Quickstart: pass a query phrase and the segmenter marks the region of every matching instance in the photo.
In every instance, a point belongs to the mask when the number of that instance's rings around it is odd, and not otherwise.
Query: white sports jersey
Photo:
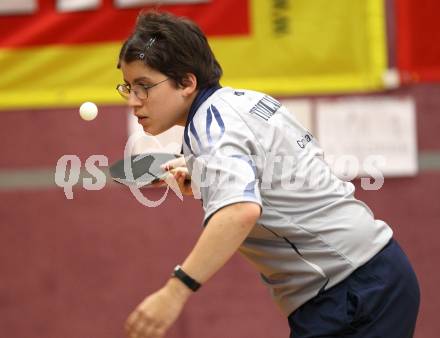
[[[354,186],[337,178],[323,160],[323,153],[313,136],[297,122],[293,114],[272,97],[257,92],[227,88],[212,88],[200,92],[193,104],[184,134],[184,153],[194,186],[199,188],[194,193],[200,192],[205,212],[205,224],[216,211],[230,204],[247,201],[259,204],[263,211],[256,225],[240,248],[240,252],[256,266],[264,283],[270,288],[273,298],[287,316],[304,303],[323,291],[342,281],[357,268],[365,263],[383,248],[392,236],[392,231],[384,221],[375,220],[373,214],[365,204],[354,198]]]

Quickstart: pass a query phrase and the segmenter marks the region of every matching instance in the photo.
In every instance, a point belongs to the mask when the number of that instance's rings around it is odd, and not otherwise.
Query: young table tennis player
[[[188,298],[204,284],[238,251],[252,263],[269,289],[275,302],[285,315],[293,337],[368,337],[401,338],[413,336],[419,305],[419,290],[416,277],[407,258],[394,239],[392,229],[384,222],[376,219],[368,207],[354,197],[354,186],[335,177],[323,160],[322,152],[315,138],[297,122],[293,114],[272,97],[257,92],[220,86],[221,68],[214,56],[202,31],[191,21],[165,13],[146,12],[139,15],[134,32],[125,42],[120,51],[119,64],[125,83],[116,87],[134,112],[146,132],[156,135],[176,125],[185,126],[183,149],[186,163],[170,163],[167,168],[172,170],[185,193],[191,192],[182,179],[191,177],[193,188],[202,199],[205,213],[204,229],[190,254],[176,268],[166,285],[155,293],[146,297],[127,319],[126,328],[129,337],[162,337],[178,317]]]

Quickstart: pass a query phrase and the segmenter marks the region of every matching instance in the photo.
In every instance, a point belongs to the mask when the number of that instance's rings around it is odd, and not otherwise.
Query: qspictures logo
[[[105,155],[92,155],[85,160],[84,168],[89,177],[82,177],[83,169],[80,158],[76,155],[63,155],[57,162],[55,170],[55,181],[56,185],[63,189],[67,199],[74,199],[74,186],[81,186],[85,189],[95,191],[103,189],[108,182],[109,176],[100,168],[109,166],[108,159]],[[136,182],[133,184],[128,184],[124,183],[138,202],[147,207],[157,207],[165,201],[170,189],[177,195],[180,200],[183,200],[183,196],[173,175],[169,175],[164,179],[165,185],[165,190],[162,196],[157,200],[151,200],[144,195],[142,191],[143,185],[138,183],[139,177],[135,181],[132,163],[129,159],[133,156],[138,159],[146,156],[142,154],[137,155],[134,153],[136,142],[147,142],[151,141],[155,143],[157,152],[168,152],[169,147],[175,148],[175,145],[171,144],[166,147],[161,144],[156,138],[142,132],[132,133],[127,142],[124,149],[124,159],[124,171],[127,181]]]
[[[385,163],[384,156],[372,155],[364,159],[361,164],[355,156],[326,157],[325,163],[322,155],[309,152],[300,159],[294,155],[281,155],[274,153],[269,153],[264,156],[231,154],[215,151],[210,154],[197,157],[191,156],[185,159],[191,176],[191,187],[194,198],[199,199],[203,198],[203,194],[213,187],[218,190],[225,189],[242,190],[243,194],[255,193],[256,188],[263,195],[265,191],[275,189],[294,192],[306,189],[306,191],[339,189],[344,181],[350,181],[359,176],[360,171],[366,172],[368,177],[361,177],[361,187],[365,190],[378,190],[383,186],[384,177],[380,169]],[[100,190],[104,188],[109,178],[101,168],[109,166],[108,159],[105,155],[92,155],[84,162],[84,170],[80,159],[77,155],[64,155],[57,162],[55,173],[55,183],[62,188],[67,199],[74,199],[74,186],[81,186],[87,190]],[[162,204],[167,197],[170,190],[174,192],[180,200],[184,198],[177,182],[171,174],[163,176],[164,192],[158,200],[151,200],[145,196],[143,190],[142,177],[135,177],[133,163],[138,159],[145,158],[145,154],[134,154],[135,146],[138,142],[148,141],[156,143],[156,152],[169,152],[169,146],[165,147],[154,137],[139,131],[130,136],[124,148],[124,164],[123,168],[126,186],[139,203],[147,207],[156,207]],[[305,136],[300,143],[305,145],[309,141]],[[330,165],[339,172],[338,178],[331,169]],[[85,170],[90,177],[82,177]],[[178,145],[171,145],[174,149]],[[149,168],[144,168],[147,173]]]

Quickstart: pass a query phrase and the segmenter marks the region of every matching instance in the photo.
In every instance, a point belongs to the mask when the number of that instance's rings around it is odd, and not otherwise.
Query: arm
[[[260,207],[257,203],[246,202],[229,205],[221,209],[212,216],[194,248],[182,265],[183,270],[196,280],[203,284],[225,264],[237,250],[254,226],[260,215]]]
[[[182,265],[183,270],[189,275],[200,283],[204,283],[218,271],[234,254],[253,228],[260,215],[260,205],[250,202],[231,204],[221,209],[212,216],[195,246]],[[174,323],[192,292],[185,285],[175,278],[171,278],[162,289],[146,298],[128,318],[126,327],[129,337],[157,338],[163,337],[167,329]]]

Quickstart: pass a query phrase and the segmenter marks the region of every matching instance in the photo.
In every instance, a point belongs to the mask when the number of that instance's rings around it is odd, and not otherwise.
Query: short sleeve
[[[243,202],[252,202],[262,206],[259,185],[259,178],[256,158],[259,154],[258,143],[250,129],[237,113],[229,108],[222,109],[222,105],[211,105],[197,114],[195,119],[189,123],[184,133],[187,162],[191,175],[195,197],[200,197],[203,201],[203,205],[205,212],[205,222],[217,211],[228,205]]]

